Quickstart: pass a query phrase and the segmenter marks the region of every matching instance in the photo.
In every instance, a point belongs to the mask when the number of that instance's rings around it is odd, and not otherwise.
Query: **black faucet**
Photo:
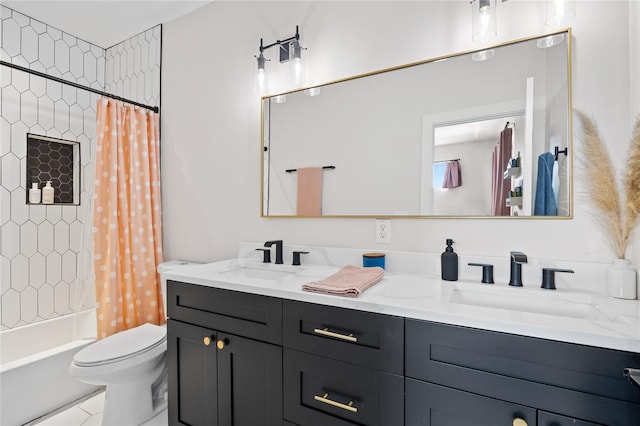
[[[271,247],[274,243],[276,246],[276,255],[275,264],[283,264],[283,240],[271,240],[273,241],[268,241],[264,243],[264,247]]]
[[[524,253],[515,251],[510,251],[510,278],[509,285],[519,287],[523,286],[522,279],[522,264],[528,262],[527,257]]]

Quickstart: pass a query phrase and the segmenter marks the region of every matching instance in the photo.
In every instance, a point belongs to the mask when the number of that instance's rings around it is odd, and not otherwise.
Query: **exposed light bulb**
[[[258,87],[262,92],[263,88],[264,90],[266,77],[265,74],[265,70],[266,60],[264,56],[262,50],[257,58],[257,66],[258,64],[257,73],[257,83]]]
[[[258,74],[257,79],[258,77],[258,83],[260,87],[262,87],[264,86],[265,78],[265,70],[263,69],[258,69]]]
[[[474,0],[472,3],[472,40],[477,43],[485,43],[489,40],[497,35],[496,26],[496,0]]]
[[[489,22],[490,18],[489,14],[485,11],[483,12],[481,9],[480,14],[480,23],[481,27],[480,30],[481,38],[485,39],[487,36]]]
[[[302,82],[303,67],[302,60],[301,56],[302,48],[298,40],[294,40],[289,44],[290,52],[290,70],[292,83],[299,86]]]
[[[300,58],[298,58],[292,60],[293,73],[294,74],[293,79],[296,84],[299,84],[301,81],[302,70],[302,66]]]

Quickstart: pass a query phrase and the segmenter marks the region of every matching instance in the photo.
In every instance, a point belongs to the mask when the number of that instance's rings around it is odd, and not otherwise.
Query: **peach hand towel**
[[[380,281],[384,274],[384,270],[380,267],[358,267],[351,265],[346,265],[336,273],[323,280],[308,283],[303,285],[302,289],[306,291],[324,293],[352,297],[356,297],[365,290]]]
[[[322,192],[322,176],[323,172],[322,167],[309,167],[305,168],[298,168],[297,173],[297,215],[302,216],[321,216]]]

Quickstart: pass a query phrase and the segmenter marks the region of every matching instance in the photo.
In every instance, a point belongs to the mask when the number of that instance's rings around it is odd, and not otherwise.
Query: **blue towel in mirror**
[[[553,188],[553,171],[555,160],[554,154],[548,152],[540,155],[538,159],[538,169],[536,190],[534,210],[534,215],[539,216],[557,216],[557,203]]]

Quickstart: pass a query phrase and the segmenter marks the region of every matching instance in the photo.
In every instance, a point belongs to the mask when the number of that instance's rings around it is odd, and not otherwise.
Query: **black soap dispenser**
[[[446,242],[447,246],[445,250],[441,256],[441,271],[443,280],[452,281],[458,281],[458,256],[454,251],[452,245],[455,242],[451,239],[447,239]]]

